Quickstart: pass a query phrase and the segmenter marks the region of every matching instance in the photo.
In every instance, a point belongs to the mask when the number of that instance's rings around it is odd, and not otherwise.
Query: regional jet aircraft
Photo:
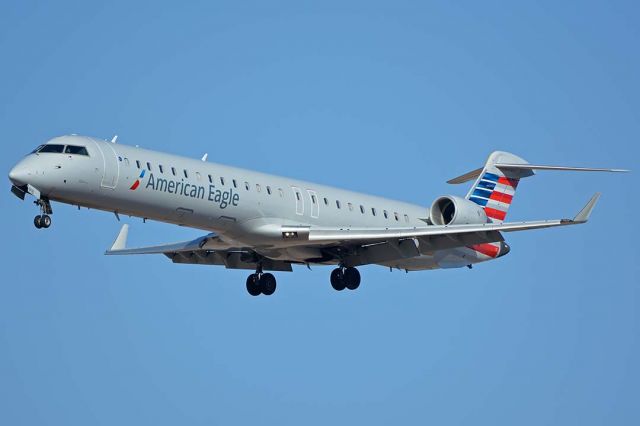
[[[253,270],[246,280],[247,291],[253,296],[274,294],[277,279],[269,271],[292,271],[292,265],[335,265],[329,279],[334,290],[357,289],[362,281],[357,266],[372,264],[409,271],[463,267],[498,258],[510,252],[502,233],[586,223],[599,197],[597,192],[573,219],[514,222],[504,222],[520,179],[534,175],[534,170],[621,171],[625,170],[533,165],[513,154],[497,151],[490,154],[484,166],[448,181],[451,185],[474,181],[466,196],[447,195],[436,198],[430,208],[303,181],[207,162],[205,156],[199,160],[124,145],[89,137],[70,135],[55,138],[36,148],[10,171],[11,191],[22,200],[30,193],[41,212],[33,219],[37,229],[51,226],[52,201],[112,212],[117,216],[127,215],[201,229],[208,233],[191,241],[136,248],[127,248],[128,224],[123,225],[107,255],[163,254],[176,263],[223,265],[227,268]]]

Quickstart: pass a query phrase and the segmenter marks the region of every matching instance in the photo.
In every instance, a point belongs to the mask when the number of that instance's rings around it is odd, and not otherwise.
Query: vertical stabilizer
[[[491,153],[485,165],[467,195],[466,198],[483,207],[487,216],[492,222],[499,223],[504,221],[508,210],[511,204],[520,179],[526,177],[534,175],[533,171],[527,169],[509,170],[504,171],[495,166],[498,164],[528,164],[525,160],[511,153],[500,151],[496,151]]]

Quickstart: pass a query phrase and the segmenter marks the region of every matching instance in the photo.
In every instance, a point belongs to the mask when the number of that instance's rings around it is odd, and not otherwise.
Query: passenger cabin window
[[[256,184],[256,189],[259,194],[261,191],[261,186],[260,184]]]
[[[213,179],[211,175],[209,173],[208,178],[209,182],[212,183],[213,183]]]
[[[396,212],[394,212],[394,217],[396,221],[399,221],[399,214]]]
[[[270,186],[266,186],[266,190],[269,195],[271,195],[272,192]]]
[[[136,165],[139,170],[141,167],[140,161],[138,160],[136,160]]]
[[[65,149],[65,153],[69,154],[80,155],[88,156],[89,155],[85,147],[83,146],[79,146],[67,145]]]
[[[64,147],[64,145],[50,144],[42,146],[38,152],[41,153],[63,153]]]
[[[353,207],[352,202],[351,204],[349,201],[348,206],[349,211],[353,211]]]
[[[130,166],[130,162],[128,158],[125,157],[124,160],[124,162],[127,167]]]
[[[237,188],[237,183],[236,179],[232,179],[232,183],[234,188]]]
[[[186,169],[183,169],[183,173],[185,178],[188,178],[188,173]]]
[[[284,196],[284,192],[282,188],[278,188],[278,191],[281,198],[285,197]]]
[[[297,191],[295,192],[297,200],[300,201],[301,197],[300,199],[300,193]]]
[[[202,180],[202,176],[200,172],[196,172],[196,177],[198,181],[201,181]]]
[[[172,174],[175,176],[176,176],[176,171],[175,167],[171,167]]]
[[[315,205],[317,202],[316,196],[312,194],[311,197],[312,203]]]
[[[404,216],[404,218],[406,223],[409,223],[409,217],[406,213]]]
[[[360,210],[363,215],[365,213],[365,209],[363,205],[360,205]]]
[[[162,165],[158,165],[160,173],[164,174],[162,173],[164,173],[163,170],[164,170]]]
[[[327,198],[325,196],[324,201],[325,205],[328,205],[329,203]]]
[[[336,200],[336,205],[339,210],[341,208],[341,204],[339,200]]]
[[[224,186],[225,184],[224,176],[223,178],[221,175],[220,179],[221,185]]]
[[[150,172],[152,169],[151,164],[148,162],[146,164],[147,166],[147,168]]]
[[[246,190],[249,191],[250,187],[249,183],[245,181],[244,184]]]
[[[388,213],[385,209],[383,212],[384,217],[387,219],[388,219]]]
[[[374,216],[376,216],[376,210],[375,208],[371,208],[372,214]]]

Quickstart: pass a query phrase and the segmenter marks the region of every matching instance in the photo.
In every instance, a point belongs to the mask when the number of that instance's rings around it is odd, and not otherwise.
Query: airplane
[[[110,141],[75,134],[54,138],[39,146],[19,161],[9,173],[12,193],[24,201],[27,194],[33,196],[40,212],[33,220],[37,229],[51,227],[52,201],[111,212],[120,220],[121,214],[199,229],[208,233],[194,240],[135,248],[126,247],[129,225],[124,224],[106,255],[163,254],[175,263],[225,266],[230,269],[252,270],[246,281],[246,289],[251,296],[272,295],[277,288],[273,271],[292,271],[292,265],[334,265],[329,281],[336,291],[357,289],[362,281],[358,266],[372,264],[408,271],[466,267],[505,256],[511,251],[502,233],[586,223],[600,195],[596,193],[572,219],[504,222],[520,179],[532,176],[539,170],[621,172],[629,170],[617,169],[533,165],[513,154],[501,151],[491,152],[484,166],[447,181],[451,184],[473,183],[465,196],[442,195],[427,207],[284,177],[208,162],[206,155],[200,160],[119,144],[116,136]]]

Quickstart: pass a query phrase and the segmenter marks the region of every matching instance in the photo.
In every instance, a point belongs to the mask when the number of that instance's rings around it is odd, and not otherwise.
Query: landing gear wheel
[[[49,228],[51,225],[51,220],[50,216],[45,214],[46,215],[42,215],[40,221],[42,228]]]
[[[340,291],[344,290],[346,286],[344,278],[343,268],[337,268],[332,271],[330,278],[330,281],[332,286],[335,290]]]
[[[246,286],[248,293],[252,296],[257,296],[261,294],[261,288],[258,281],[258,274],[252,274],[250,275],[249,275],[246,281]]]
[[[276,280],[273,275],[269,273],[265,273],[260,276],[259,281],[259,285],[263,294],[267,295],[271,295],[275,292],[276,288]]]
[[[41,229],[43,225],[42,224],[42,216],[38,215],[34,217],[34,224],[37,229]]]
[[[359,271],[353,267],[349,267],[344,270],[343,279],[345,283],[346,288],[350,290],[356,290],[359,286],[361,281],[361,277]]]

